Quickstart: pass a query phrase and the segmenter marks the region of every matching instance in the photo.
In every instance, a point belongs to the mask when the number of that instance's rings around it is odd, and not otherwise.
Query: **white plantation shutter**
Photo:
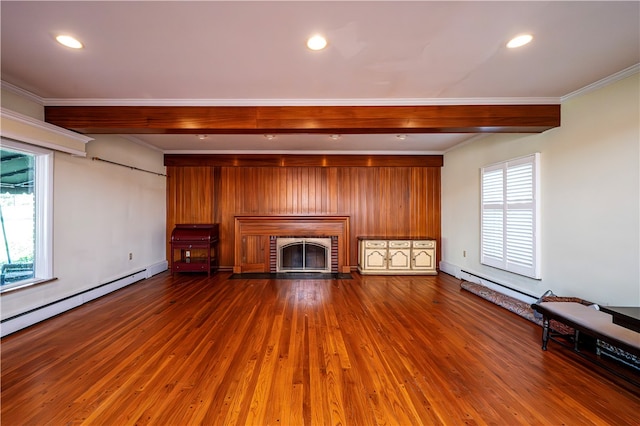
[[[482,221],[482,248],[483,260],[485,257],[497,263],[502,263],[504,251],[504,211],[503,207],[504,201],[504,174],[502,168],[494,168],[492,167],[483,172],[482,179],[482,192],[483,200]]]
[[[538,226],[539,210],[539,153],[529,156],[489,166],[482,169],[481,196],[481,263],[537,279],[541,277],[540,273],[539,232]]]

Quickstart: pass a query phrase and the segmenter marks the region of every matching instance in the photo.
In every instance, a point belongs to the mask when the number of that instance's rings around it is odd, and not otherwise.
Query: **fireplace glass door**
[[[331,238],[278,238],[277,245],[277,272],[331,272],[331,267],[330,263],[331,255]]]

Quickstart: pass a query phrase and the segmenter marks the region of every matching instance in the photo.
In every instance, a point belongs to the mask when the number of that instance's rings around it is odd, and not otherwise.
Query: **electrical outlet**
[[[190,257],[190,251],[188,250],[186,251],[185,252],[185,257]]]
[[[133,254],[131,253],[129,253],[129,260],[132,260],[133,256]]]

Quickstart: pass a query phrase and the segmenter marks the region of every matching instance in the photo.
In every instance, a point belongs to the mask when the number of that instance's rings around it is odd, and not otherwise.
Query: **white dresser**
[[[412,274],[417,275],[436,275],[436,240],[430,238],[416,237],[396,237],[392,238],[380,237],[358,237],[358,270],[361,274],[396,275]]]

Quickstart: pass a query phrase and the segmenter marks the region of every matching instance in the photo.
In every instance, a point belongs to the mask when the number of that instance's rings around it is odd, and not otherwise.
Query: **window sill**
[[[7,284],[3,285],[0,289],[0,294],[8,293],[13,291],[51,282],[57,280],[56,276],[51,278],[37,278],[20,281],[15,283]]]

